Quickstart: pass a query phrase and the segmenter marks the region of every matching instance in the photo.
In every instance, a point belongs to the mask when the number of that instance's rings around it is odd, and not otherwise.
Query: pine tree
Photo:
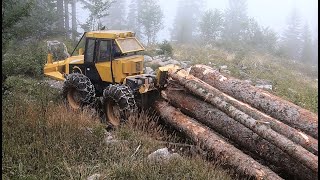
[[[138,13],[138,21],[142,28],[142,34],[147,38],[147,42],[148,44],[153,43],[155,43],[156,35],[163,26],[163,14],[160,5],[158,4],[158,0],[143,0],[140,5],[139,3],[140,9]]]
[[[72,5],[71,3],[72,9],[72,40],[75,41],[78,33],[77,30],[77,24],[76,19],[77,21],[76,6],[77,0],[72,0]]]
[[[140,38],[141,36],[141,30],[140,23],[138,21],[138,14],[140,6],[139,5],[142,0],[131,0],[130,4],[129,5],[129,9],[127,17],[127,28],[130,30],[135,32],[137,37]]]
[[[58,28],[62,33],[64,30],[64,19],[63,0],[58,0],[56,1],[57,5],[57,11],[58,21],[57,26],[58,24]]]
[[[249,21],[247,14],[247,1],[245,0],[229,0],[229,7],[225,12],[225,16],[223,36],[224,41],[226,42],[228,46],[236,44],[237,45],[241,40],[245,38],[245,32],[246,32]]]
[[[318,37],[316,37],[313,42],[313,52],[312,50],[314,57],[313,55],[312,62],[313,64],[318,65]]]
[[[273,30],[268,27],[264,28],[265,27],[262,27],[262,31],[263,41],[259,44],[261,44],[263,49],[270,53],[275,53],[277,48],[278,42],[279,37],[278,36]]]
[[[300,57],[301,62],[310,63],[312,62],[313,56],[312,44],[311,33],[308,24],[305,24],[302,36],[302,44],[301,59]]]
[[[173,27],[171,31],[171,39],[180,43],[185,43],[190,42],[192,41],[198,25],[199,25],[198,20],[201,14],[201,10],[203,5],[203,1],[202,0],[198,1],[190,0],[180,0],[176,15],[174,21]]]
[[[222,14],[218,9],[215,9],[215,11],[211,10],[206,11],[202,17],[199,25],[200,33],[201,37],[204,42],[211,43],[216,43],[216,41],[220,38],[221,34],[222,27],[223,23]]]
[[[109,15],[103,18],[102,17],[103,26],[104,24],[107,28],[108,29],[113,29],[122,30],[126,28],[126,6],[125,6],[127,1],[125,0],[114,0],[111,4],[110,8],[109,9]]]
[[[69,0],[64,0],[64,10],[65,8],[64,13],[64,18],[65,18],[64,20],[65,26],[64,26],[66,34],[66,39],[69,39],[70,38],[69,33],[70,35],[70,31],[69,22],[70,24],[69,19]]]
[[[88,18],[86,23],[90,28],[90,30],[99,30],[101,27],[102,29],[102,24],[101,19],[109,15],[108,11],[111,5],[112,1],[110,0],[88,0],[88,2],[83,0],[81,2],[85,4],[84,8],[89,10],[90,12],[89,18]]]
[[[5,53],[8,42],[19,34],[16,30],[15,26],[16,26],[25,18],[29,16],[34,6],[34,4],[30,1],[9,0],[6,0],[2,2],[2,50],[3,54]]]
[[[287,27],[282,35],[282,48],[284,51],[284,53],[287,57],[298,60],[300,58],[301,46],[301,21],[300,17],[298,13],[297,9],[294,8],[291,14],[288,19],[288,22]]]

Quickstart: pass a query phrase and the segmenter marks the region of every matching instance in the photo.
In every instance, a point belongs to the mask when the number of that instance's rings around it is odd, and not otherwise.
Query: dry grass
[[[182,158],[173,160],[166,163],[152,163],[147,160],[147,155],[159,148],[165,147],[162,141],[178,141],[179,138],[167,131],[163,125],[159,124],[157,116],[143,113],[130,117],[127,124],[113,131],[112,136],[117,140],[111,143],[106,141],[106,132],[103,125],[99,123],[99,119],[88,110],[80,111],[70,111],[57,96],[58,92],[43,84],[38,84],[38,81],[21,77],[10,77],[5,85],[10,89],[3,95],[2,118],[3,131],[2,136],[2,160],[2,179],[85,179],[96,172],[101,175],[100,179],[224,179],[232,179],[229,172],[221,169],[218,165],[210,164],[198,156],[186,156],[182,153]]]

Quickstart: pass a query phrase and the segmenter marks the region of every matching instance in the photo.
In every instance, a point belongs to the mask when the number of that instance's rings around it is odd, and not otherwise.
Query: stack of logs
[[[163,98],[155,102],[156,109],[163,118],[166,121],[180,131],[187,135],[193,141],[214,155],[215,159],[227,166],[236,169],[240,174],[260,179],[277,179],[290,178],[307,180],[318,179],[318,120],[317,115],[296,105],[255,87],[246,82],[230,77],[223,76],[218,70],[202,65],[196,65],[191,68],[190,73],[183,69],[173,69],[169,70],[168,75],[169,82],[167,88],[161,92]]]

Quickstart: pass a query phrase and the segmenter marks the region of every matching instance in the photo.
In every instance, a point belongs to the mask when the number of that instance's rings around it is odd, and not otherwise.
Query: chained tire
[[[73,73],[66,76],[66,79],[63,86],[63,96],[68,105],[73,109],[80,109],[85,106],[90,105],[92,105],[95,101],[95,90],[94,85],[93,85],[88,77],[82,74],[78,73]]]
[[[136,102],[134,98],[133,91],[128,86],[117,84],[113,84],[115,85],[109,85],[103,92],[103,100],[104,104],[103,104],[105,115],[106,123],[111,126],[116,127],[125,122],[129,113],[133,113],[137,111],[137,107]]]

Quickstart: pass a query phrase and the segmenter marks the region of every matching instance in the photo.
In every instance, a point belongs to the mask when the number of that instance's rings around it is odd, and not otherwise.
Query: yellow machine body
[[[122,83],[127,76],[137,75],[143,73],[143,60],[144,60],[142,55],[130,55],[116,58],[111,61],[97,62],[94,64],[102,81],[111,83]],[[79,50],[79,55],[70,57],[64,60],[57,61],[53,62],[51,54],[48,54],[47,62],[44,67],[44,74],[47,76],[57,80],[64,80],[64,74],[69,74],[75,71],[85,74],[84,69],[79,66],[85,63],[82,49]],[[113,39],[116,43],[120,49],[122,53],[130,53],[144,50],[144,48],[138,40],[133,36],[135,35],[133,32],[129,31],[107,30],[109,31],[94,31],[86,33],[86,38],[103,39]],[[111,68],[111,63],[112,65],[112,71]],[[113,81],[112,77],[114,78],[114,82]]]

